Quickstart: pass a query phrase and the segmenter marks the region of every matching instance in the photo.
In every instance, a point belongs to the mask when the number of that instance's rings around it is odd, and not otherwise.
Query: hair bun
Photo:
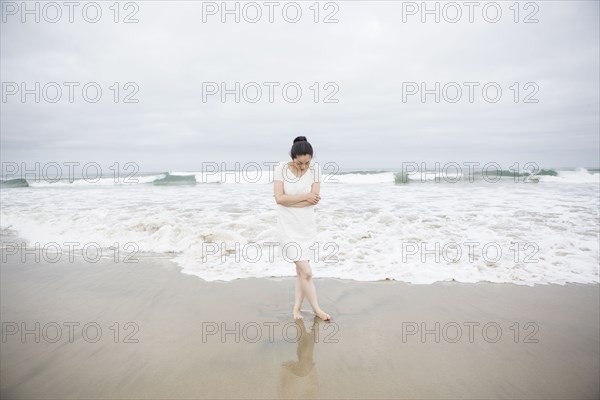
[[[305,136],[299,136],[295,138],[293,142],[294,143],[299,142],[303,142],[301,141],[307,142],[307,140]]]

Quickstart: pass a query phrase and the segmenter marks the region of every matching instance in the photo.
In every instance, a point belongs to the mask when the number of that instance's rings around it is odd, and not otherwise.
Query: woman
[[[274,196],[277,204],[278,216],[278,230],[279,246],[284,259],[295,262],[297,274],[295,300],[293,315],[295,320],[303,318],[300,311],[305,296],[307,297],[315,314],[323,320],[331,320],[330,315],[323,311],[318,305],[316,291],[312,278],[312,272],[309,261],[318,249],[315,240],[317,234],[314,207],[319,201],[321,175],[320,166],[311,163],[313,152],[312,146],[303,135],[294,139],[290,154],[292,161],[288,162],[280,162],[275,169],[274,180]]]

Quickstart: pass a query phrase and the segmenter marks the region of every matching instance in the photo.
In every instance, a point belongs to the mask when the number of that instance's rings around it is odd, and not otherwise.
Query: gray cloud
[[[31,97],[23,104],[13,98],[2,104],[1,153],[2,161],[93,161],[109,165],[115,161],[137,161],[143,170],[195,170],[201,161],[268,161],[285,159],[293,138],[302,133],[312,142],[321,161],[337,161],[343,168],[398,167],[402,161],[496,161],[507,167],[516,162],[534,161],[543,166],[593,166],[599,164],[599,38],[598,3],[585,1],[538,2],[537,24],[514,23],[507,3],[500,3],[505,14],[497,24],[484,22],[478,13],[475,23],[421,23],[416,16],[402,23],[400,2],[339,2],[338,24],[312,23],[309,3],[302,3],[303,17],[298,24],[283,23],[279,13],[275,23],[220,23],[217,16],[202,24],[201,2],[139,2],[138,24],[112,24],[107,3],[103,3],[103,20],[93,25],[76,17],[76,23],[22,23],[12,16],[2,26],[2,82],[60,82],[98,82],[103,90],[102,100],[94,105],[83,101],[34,104]],[[286,103],[277,91],[277,101],[243,102],[202,101],[202,82],[227,82],[230,89],[235,82],[299,82],[304,92],[299,103]],[[402,103],[402,82],[426,82],[431,89],[435,82],[497,82],[503,89],[502,101],[494,104],[481,100],[480,90],[474,103],[463,100],[457,103],[412,100]],[[115,82],[129,82],[139,85],[138,104],[113,103],[109,87]],[[337,104],[312,102],[310,87],[315,82],[322,84],[334,81],[339,87]],[[534,81],[539,87],[538,104],[513,103],[510,85],[519,81],[524,96],[523,84]]]

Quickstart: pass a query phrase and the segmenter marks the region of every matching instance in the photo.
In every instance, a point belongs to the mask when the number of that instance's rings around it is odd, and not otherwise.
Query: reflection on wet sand
[[[291,360],[282,363],[281,367],[279,384],[278,389],[278,398],[283,399],[296,399],[300,398],[307,399],[312,399],[317,398],[319,388],[319,384],[317,376],[316,366],[313,360],[313,353],[315,344],[318,340],[319,326],[321,319],[315,316],[312,326],[310,330],[306,330],[303,320],[296,320],[297,334],[297,361]]]

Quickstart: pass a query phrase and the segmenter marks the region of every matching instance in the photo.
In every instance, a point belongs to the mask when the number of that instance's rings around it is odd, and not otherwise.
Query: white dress
[[[303,207],[289,207],[277,203],[277,233],[280,252],[285,261],[308,260],[318,262],[318,255],[321,250],[316,241],[317,232],[314,205]],[[311,192],[312,182],[321,182],[321,169],[317,162],[312,163],[307,171],[299,178],[291,171],[286,161],[281,161],[274,169],[274,180],[282,181],[284,194],[295,195]]]

